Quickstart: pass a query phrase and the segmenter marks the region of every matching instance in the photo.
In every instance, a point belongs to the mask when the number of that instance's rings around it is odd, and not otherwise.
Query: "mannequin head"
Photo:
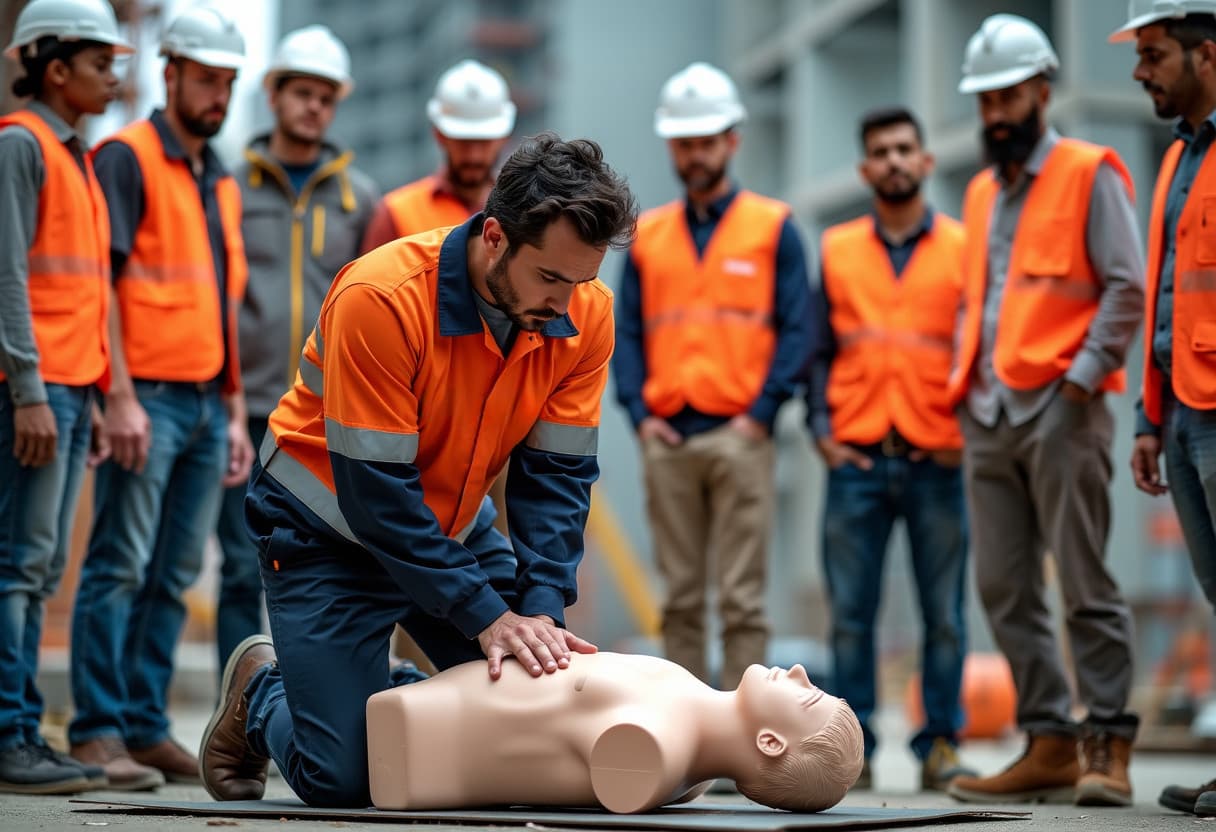
[[[753,664],[745,673],[736,692],[739,710],[749,735],[753,736],[759,759],[753,776],[735,780],[742,795],[764,805],[785,810],[812,812],[828,808],[839,802],[860,774],[864,760],[862,732],[856,716],[843,700],[827,694],[811,683],[803,667],[797,664],[788,671]]]

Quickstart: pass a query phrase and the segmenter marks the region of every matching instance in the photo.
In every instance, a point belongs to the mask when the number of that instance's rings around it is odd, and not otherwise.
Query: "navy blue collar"
[[[706,207],[707,221],[715,223],[720,220],[738,193],[738,187],[732,186],[728,193],[710,203]],[[690,200],[686,196],[685,201],[685,212],[687,220],[690,226],[694,224],[701,224],[702,221],[698,218]]]
[[[931,232],[934,224],[934,210],[926,204],[926,209],[921,222],[905,239],[902,243],[896,244],[892,243],[886,239],[882,232],[876,211],[872,210],[871,215],[875,233],[881,240],[889,245],[905,245],[914,244]]]
[[[479,233],[483,223],[483,213],[477,213],[464,223],[453,228],[441,246],[438,269],[438,309],[439,331],[441,336],[464,336],[484,333],[483,322],[473,296],[474,290],[468,272],[467,245],[471,233]],[[578,331],[567,313],[545,323],[540,331],[542,335],[555,338],[576,336]]]
[[[1216,110],[1200,124],[1199,130],[1195,130],[1185,119],[1180,119],[1175,123],[1173,132],[1175,137],[1182,140],[1188,144],[1192,143],[1197,139],[1203,138],[1205,134],[1210,138],[1216,130]]]

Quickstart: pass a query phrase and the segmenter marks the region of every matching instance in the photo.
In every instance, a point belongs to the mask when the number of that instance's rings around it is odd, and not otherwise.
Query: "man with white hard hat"
[[[97,174],[109,208],[113,286],[110,321],[112,381],[104,402],[105,429],[114,452],[96,478],[94,521],[73,614],[71,677],[76,714],[68,730],[73,757],[112,770],[138,763],[143,775],[127,779],[126,788],[149,788],[164,781],[198,782],[198,759],[171,739],[167,703],[175,647],[186,616],[183,594],[199,573],[206,540],[215,524],[223,485],[245,482],[252,458],[240,379],[236,316],[246,281],[239,188],[206,142],[223,125],[237,72],[244,59],[244,40],[232,21],[212,7],[196,7],[173,19],[162,38],[167,105],[107,139],[94,154]]]
[[[120,84],[113,70],[115,55],[133,51],[120,35],[112,7],[103,0],[33,0],[21,10],[6,56],[18,62],[24,74],[13,83],[13,93],[29,100],[24,108],[0,117],[0,483],[0,512],[5,528],[0,547],[0,793],[67,794],[110,785],[103,768],[86,765],[50,748],[42,737],[43,701],[36,684],[44,602],[56,592],[66,561],[85,463],[98,461],[90,451],[98,389],[105,386],[108,373],[109,234],[104,199],[79,130],[85,115],[102,113],[117,96]]]
[[[442,155],[442,165],[437,172],[389,192],[377,207],[368,228],[363,247],[366,251],[395,239],[436,228],[460,224],[482,208],[493,184],[497,160],[514,127],[516,108],[510,98],[507,83],[498,72],[474,60],[464,60],[446,71],[439,79],[426,109],[433,135]]]
[[[1135,42],[1139,59],[1132,77],[1150,94],[1157,116],[1174,120],[1174,141],[1164,157],[1155,187],[1149,229],[1145,349],[1142,395],[1137,410],[1136,439],[1131,463],[1136,487],[1154,496],[1171,495],[1198,581],[1208,601],[1216,607],[1216,436],[1216,278],[1216,259],[1209,203],[1216,195],[1216,156],[1210,152],[1216,133],[1216,0],[1182,0],[1178,2],[1129,3],[1129,21],[1109,37],[1112,42]],[[1171,785],[1158,796],[1162,806],[1202,816],[1216,816],[1216,782],[1215,778],[1195,788]],[[1166,475],[1163,479],[1159,459],[1164,452]]]
[[[324,297],[337,273],[360,253],[360,244],[379,193],[371,179],[353,166],[354,155],[326,139],[339,105],[353,87],[347,48],[327,27],[314,25],[285,34],[263,79],[275,121],[271,132],[253,138],[234,174],[242,195],[242,230],[250,271],[238,328],[249,432],[254,448],[262,442],[270,413],[294,380],[305,338],[317,319]],[[244,525],[245,481],[225,489],[217,531],[223,554],[216,621],[220,669],[230,653],[245,637],[261,632],[262,590],[256,548]]]
[[[1046,122],[1051,76],[1060,63],[1043,30],[1026,18],[1001,13],[987,18],[967,44],[959,92],[977,95],[988,167],[973,178],[964,198],[964,295],[957,361],[950,379],[964,435],[964,471],[978,587],[996,642],[1010,663],[1017,691],[1019,728],[1028,734],[1027,751],[995,777],[956,777],[948,791],[958,799],[983,802],[1047,800],[1092,805],[1130,805],[1132,798],[1127,766],[1139,719],[1127,710],[1132,677],[1131,614],[1104,562],[1110,519],[1112,416],[1104,397],[1125,389],[1123,362],[1142,315],[1143,264],[1133,205],[1133,185],[1124,163],[1112,149],[1060,136]],[[1081,725],[1072,720],[1072,698],[1045,595],[1045,551],[1053,553],[1080,702],[1088,712]]]
[[[705,609],[708,583],[715,584],[722,622],[723,660],[718,682],[721,689],[734,689],[748,665],[765,661],[769,629],[765,608],[766,558],[774,504],[774,450],[771,434],[778,408],[794,392],[810,354],[809,288],[803,247],[787,205],[738,187],[727,173],[740,141],[737,128],[747,115],[732,81],[724,72],[705,63],[694,63],[670,78],[661,90],[654,131],[666,142],[685,197],[648,212],[639,220],[638,237],[628,256],[617,296],[617,347],[613,362],[618,398],[636,428],[644,460],[648,510],[658,566],[666,584],[662,629],[665,655],[707,682]]]

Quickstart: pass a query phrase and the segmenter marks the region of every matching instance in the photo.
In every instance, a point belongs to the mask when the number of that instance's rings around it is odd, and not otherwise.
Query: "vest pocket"
[[[1203,197],[1200,209],[1200,224],[1197,230],[1196,249],[1196,260],[1200,263],[1211,264],[1216,263],[1216,196]]]
[[[1018,234],[1013,245],[1019,256],[1011,271],[1029,276],[1059,276],[1068,274],[1072,263],[1072,243],[1075,230],[1073,217],[1056,215],[1038,220]]]
[[[128,296],[131,301],[143,305],[161,308],[178,308],[194,305],[197,301],[196,289],[192,282],[184,281],[141,281],[140,285],[130,287]]]
[[[1207,353],[1216,352],[1216,321],[1196,321],[1191,337],[1191,349],[1196,352]]]

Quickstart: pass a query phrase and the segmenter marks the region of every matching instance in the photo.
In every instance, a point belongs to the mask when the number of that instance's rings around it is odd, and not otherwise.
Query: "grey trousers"
[[[1132,679],[1132,624],[1129,610],[1103,561],[1110,523],[1112,415],[1101,395],[1087,404],[1074,404],[1057,394],[1039,416],[1014,428],[1003,413],[992,429],[979,424],[962,408],[961,421],[965,439],[964,470],[978,588],[995,640],[1010,663],[1017,691],[1019,728],[1030,733],[1074,733],[1078,729],[1070,714],[1072,696],[1045,597],[1044,556],[1049,551],[1056,562],[1079,697],[1088,712],[1087,722],[1121,736],[1133,737],[1138,720],[1126,710]]]

